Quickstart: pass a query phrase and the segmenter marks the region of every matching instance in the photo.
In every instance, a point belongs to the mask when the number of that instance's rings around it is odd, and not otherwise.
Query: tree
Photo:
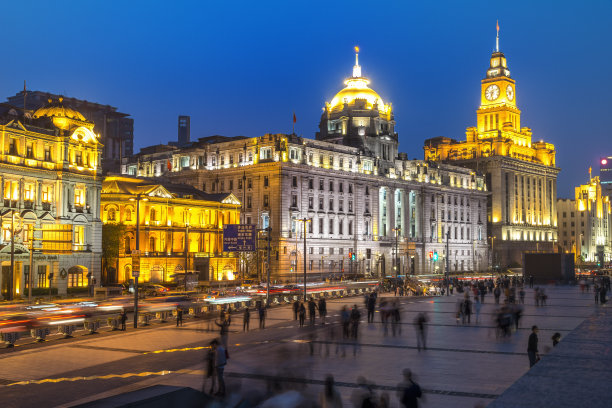
[[[103,224],[102,231],[102,260],[103,264],[102,268],[103,272],[103,279],[104,283],[108,283],[108,272],[111,267],[117,269],[116,265],[119,255],[120,246],[122,242],[126,227],[124,224]]]

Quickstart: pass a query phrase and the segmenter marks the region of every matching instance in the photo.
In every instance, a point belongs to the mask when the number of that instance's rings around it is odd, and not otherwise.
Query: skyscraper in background
[[[184,116],[182,115],[178,117],[178,142],[179,146],[184,146],[190,142],[190,116]]]
[[[602,195],[612,196],[612,155],[607,157],[602,157],[600,160],[600,177],[599,177],[601,184],[602,191]]]

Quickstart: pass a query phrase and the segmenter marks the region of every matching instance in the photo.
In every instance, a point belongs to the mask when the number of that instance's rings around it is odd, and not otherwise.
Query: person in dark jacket
[[[371,293],[367,300],[366,304],[367,312],[367,319],[368,323],[373,323],[374,321],[374,317],[376,302],[376,298],[374,294],[375,293]]]
[[[300,303],[298,312],[299,316],[299,326],[302,327],[304,326],[306,311],[305,307],[303,303]]]
[[[295,300],[293,304],[294,321],[298,319],[298,314],[300,303],[298,300]]]
[[[313,298],[309,298],[311,299],[308,302],[308,308],[310,321],[310,325],[314,325],[315,324],[316,314],[316,309],[318,308]]]
[[[532,332],[529,337],[528,342],[528,348],[527,350],[530,364],[530,368],[533,367],[540,358],[538,348],[538,337],[537,335],[538,331],[538,327],[534,325],[532,328]]]
[[[250,315],[250,311],[248,307],[246,307],[244,311],[243,320],[243,331],[249,331]]]
[[[422,397],[422,391],[420,387],[412,378],[412,374],[410,369],[404,369],[403,371],[404,381],[398,385],[398,396],[400,403],[402,407],[411,408],[418,408],[418,399]]]
[[[127,314],[125,310],[125,308],[120,315],[121,325],[121,331],[126,331],[126,328]]]
[[[176,327],[182,326],[183,322],[183,311],[181,307],[177,307],[176,313],[177,311],[176,318]]]
[[[322,297],[319,301],[318,304],[319,315],[322,321],[323,326],[325,323],[326,315],[327,313],[326,302],[325,298]]]

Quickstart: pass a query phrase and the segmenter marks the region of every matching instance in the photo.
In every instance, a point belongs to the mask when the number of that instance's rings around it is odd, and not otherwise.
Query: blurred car
[[[145,296],[162,296],[166,295],[169,291],[169,289],[161,285],[157,284],[150,284],[148,285],[144,285],[142,289],[141,289]]]

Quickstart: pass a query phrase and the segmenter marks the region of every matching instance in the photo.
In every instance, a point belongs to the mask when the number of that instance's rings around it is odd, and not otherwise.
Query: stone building
[[[271,227],[271,274],[277,280],[298,282],[304,273],[303,232],[306,227],[306,266],[310,279],[334,275],[361,275],[370,276],[443,273],[446,256],[445,237],[449,231],[451,272],[485,270],[488,266],[486,218],[486,188],[483,176],[472,170],[441,163],[407,159],[405,154],[398,154],[398,143],[390,104],[385,105],[361,74],[361,67],[356,64],[345,88],[339,92],[325,108],[316,140],[283,134],[268,134],[255,138],[215,136],[201,139],[184,148],[160,145],[147,148],[126,161],[122,170],[125,174],[149,177],[161,177],[190,184],[208,193],[232,192],[243,202],[242,223],[255,224],[261,229]],[[256,266],[261,277],[266,266],[262,256]],[[432,258],[434,253],[439,254],[437,263]],[[302,219],[312,220],[304,225]]]
[[[510,75],[505,55],[497,47],[490,59],[490,66],[481,82],[481,104],[477,111],[477,126],[467,128],[465,142],[445,137],[438,137],[426,140],[424,146],[424,159],[451,163],[485,173],[487,187],[491,192],[487,204],[487,217],[489,237],[493,248],[494,264],[501,267],[522,264],[522,253],[536,245],[542,250],[553,251],[557,240],[557,212],[556,208],[557,176],[560,169],[556,167],[554,146],[542,140],[532,141],[532,130],[521,123],[521,112],[518,108],[516,84]]]
[[[133,153],[133,118],[128,114],[120,112],[115,107],[75,98],[63,96],[64,103],[80,113],[90,122],[94,124],[93,132],[99,136],[99,140],[103,146],[101,166],[104,173],[113,172],[118,174],[122,157],[130,157]],[[47,104],[50,99],[56,100],[62,96],[41,91],[27,91],[26,96],[23,91],[7,98],[7,103],[13,107],[22,108],[33,111]]]
[[[71,288],[77,288],[100,282],[101,224],[99,213],[100,205],[101,172],[100,161],[102,146],[93,130],[94,125],[78,112],[64,105],[60,99],[24,116],[18,109],[7,109],[0,125],[0,195],[3,199],[0,203],[1,230],[0,245],[0,259],[2,266],[0,281],[3,298],[28,295],[30,279],[34,288],[56,287],[61,295]],[[15,255],[12,269],[11,265],[11,253]]]
[[[565,252],[575,252],[577,264],[585,263],[594,264],[602,261],[608,263],[612,261],[612,221],[610,197],[602,194],[603,190],[599,177],[591,177],[589,183],[575,187],[575,199],[558,199],[557,204],[559,236],[559,243]]]
[[[114,265],[106,265],[104,278],[108,283],[127,282],[132,278],[132,250],[141,250],[140,271],[140,281],[159,283],[175,281],[178,275],[194,271],[198,273],[200,281],[221,281],[234,280],[237,267],[236,254],[223,252],[222,233],[224,224],[239,224],[240,202],[230,193],[207,194],[191,186],[180,184],[120,176],[109,176],[104,179],[101,196],[102,208],[102,217],[104,224],[122,224],[124,228],[119,244],[119,256]]]

